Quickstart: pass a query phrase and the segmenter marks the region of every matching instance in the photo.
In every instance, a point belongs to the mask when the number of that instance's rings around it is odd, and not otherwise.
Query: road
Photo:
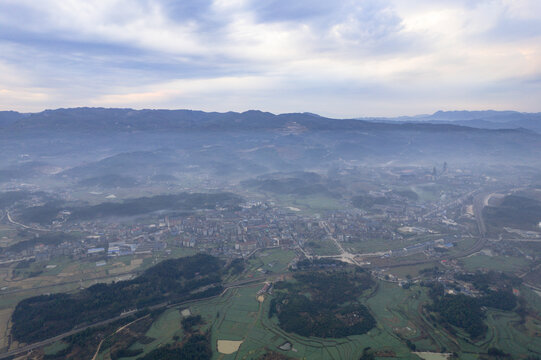
[[[52,230],[37,228],[31,227],[15,221],[12,219],[10,214],[8,210],[5,211],[6,215],[6,216],[9,222],[13,224],[30,230],[46,232],[50,232]]]
[[[486,193],[481,193],[474,196],[473,207],[474,213],[479,233],[479,238],[472,247],[459,253],[447,257],[446,259],[456,259],[468,256],[477,252],[481,250],[486,244],[489,239],[486,236],[486,227],[482,213],[485,205],[485,198],[491,195]],[[430,263],[436,261],[433,259],[427,259],[423,260],[401,262],[398,262],[394,264],[386,265],[383,267],[389,268],[405,266],[417,265],[425,263]]]
[[[0,261],[0,265],[7,264],[16,263],[14,262],[19,262],[27,260],[33,259],[36,257],[34,256],[26,256],[28,257],[23,257],[21,258],[8,260]]]
[[[423,215],[423,219],[426,219],[436,213],[441,212],[447,209],[448,208],[463,204],[464,202],[481,190],[477,189],[470,192],[461,196],[458,198],[446,204],[439,206]]]
[[[334,256],[327,256],[331,258],[339,259],[347,263],[350,263],[359,266],[363,265],[358,262],[356,258],[359,255],[350,253],[344,249],[340,243],[333,235],[330,229],[329,224],[325,221],[320,221],[320,226],[324,228],[327,233],[328,237],[335,243],[340,252],[340,255]]]
[[[473,202],[473,210],[474,214],[478,227],[479,234],[483,239],[486,235],[486,226],[484,221],[482,212],[484,207],[487,200],[492,194],[481,193],[474,197]]]

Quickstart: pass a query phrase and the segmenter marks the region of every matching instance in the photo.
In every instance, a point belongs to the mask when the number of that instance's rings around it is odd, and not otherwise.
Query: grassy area
[[[63,350],[64,350],[69,347],[69,344],[63,341],[58,341],[46,347],[43,349],[45,355],[53,355],[58,353]]]
[[[344,208],[344,206],[339,199],[319,194],[308,196],[279,195],[273,195],[276,202],[285,207],[289,207],[296,208],[307,214],[312,214],[327,210],[339,210]]]
[[[152,325],[146,333],[145,336],[145,344],[137,342],[130,347],[131,350],[143,349],[143,353],[137,356],[139,357],[151,351],[160,346],[175,342],[174,337],[182,338],[183,333],[181,323],[182,315],[178,309],[169,309],[162,313]]]
[[[428,268],[432,268],[438,264],[438,261],[434,261],[433,263],[427,263],[416,265],[411,265],[398,267],[389,269],[387,272],[398,277],[402,279],[406,279],[408,277],[415,278],[419,276],[419,271]]]
[[[328,238],[321,240],[310,240],[304,245],[310,248],[313,254],[318,255],[336,255],[340,254],[340,252],[334,241]]]
[[[412,186],[411,189],[413,191],[419,196],[419,200],[423,202],[433,202],[439,200],[441,191],[443,190],[442,186],[435,184],[423,184],[425,185]]]
[[[204,320],[201,330],[211,332],[211,343],[215,359],[255,359],[269,350],[294,358],[319,359],[353,359],[361,357],[363,348],[368,347],[379,354],[404,359],[419,359],[406,345],[406,339],[416,345],[418,351],[435,352],[458,352],[461,359],[474,359],[491,347],[497,347],[507,352],[522,356],[528,355],[528,350],[541,352],[541,321],[529,317],[525,325],[520,325],[518,316],[512,312],[488,310],[486,321],[489,330],[485,338],[473,344],[459,330],[457,336],[453,336],[428,317],[422,307],[429,302],[426,288],[415,285],[406,290],[392,283],[378,281],[376,287],[363,296],[364,302],[376,319],[378,325],[366,334],[337,339],[328,339],[305,337],[283,331],[278,325],[276,318],[268,319],[268,313],[271,296],[267,294],[258,299],[257,293],[262,284],[230,289],[221,297],[191,304],[189,309],[193,315],[201,315]],[[180,309],[170,309],[161,315],[145,335],[152,340],[147,344],[136,343],[132,348],[143,348],[145,353],[161,345],[173,342],[173,337],[182,338]],[[254,271],[269,264],[283,268],[294,254],[270,248],[249,262],[249,270]],[[232,354],[219,354],[217,345],[219,340],[242,341],[238,350]],[[403,277],[409,274],[413,276],[427,264],[416,266],[407,266],[393,270]],[[524,295],[532,306],[541,306],[541,297],[523,286]],[[287,342],[291,343],[293,350],[283,351],[278,347]]]
[[[263,285],[259,284],[251,286],[229,290],[223,297],[199,302],[190,306],[190,311],[203,317],[205,323],[202,327],[202,331],[211,330],[211,342],[215,359],[251,359],[259,356],[270,350],[295,358],[317,359],[350,359],[359,358],[365,346],[370,346],[374,349],[392,351],[399,357],[405,359],[417,359],[401,341],[381,328],[374,329],[367,334],[340,339],[307,338],[285,332],[278,327],[274,319],[270,320],[267,316],[270,298],[267,294],[262,302],[258,301],[257,292]],[[180,321],[178,310],[169,310],[159,318],[146,335],[156,339],[148,345],[136,344],[133,348],[143,346],[145,353],[154,348],[160,343],[164,344],[170,341],[174,335],[179,335]],[[243,341],[238,351],[232,354],[219,354],[217,346],[219,340]],[[286,342],[290,342],[294,346],[292,351],[282,351],[278,347]],[[384,293],[384,298],[389,295]],[[380,302],[376,297],[375,302]]]
[[[402,248],[406,246],[406,242],[400,240],[380,239],[363,239],[359,241],[354,241],[343,243],[342,246],[349,251],[355,253],[367,253],[381,251],[385,251]]]
[[[469,271],[474,271],[479,269],[483,269],[500,271],[517,272],[526,269],[530,263],[527,259],[521,257],[505,256],[490,256],[483,254],[474,254],[474,255],[461,259],[460,262],[465,269]]]
[[[406,238],[400,240],[384,239],[362,239],[359,241],[354,241],[343,243],[344,248],[354,253],[366,253],[382,251],[395,250],[410,246],[419,243],[423,243],[432,240],[440,238],[441,234],[423,234],[423,235],[404,237]]]
[[[262,274],[260,270],[263,270],[274,273],[282,273],[287,271],[289,263],[292,261],[295,256],[295,252],[291,250],[283,250],[279,248],[267,249],[256,252],[249,260],[246,265],[246,270],[243,276],[253,277],[257,277]]]
[[[255,358],[270,350],[295,358],[318,359],[352,359],[361,357],[363,348],[369,346],[376,350],[393,352],[396,356],[405,359],[418,359],[396,336],[388,333],[384,328],[379,326],[365,335],[336,339],[308,338],[285,332],[279,327],[274,319],[267,317],[270,298],[267,294],[263,303],[258,303],[256,294],[260,286],[253,286],[240,289],[235,289],[229,292],[222,298],[200,303],[191,307],[192,311],[202,315],[205,319],[212,331],[212,343],[216,359],[248,359]],[[216,346],[218,340],[239,340],[243,342],[237,353],[230,355],[218,354]],[[289,341],[294,348],[290,351],[282,351],[277,347]],[[370,306],[372,302],[381,303],[379,296],[368,301]],[[381,296],[387,298],[389,293],[384,292]],[[403,291],[395,286],[398,291]]]

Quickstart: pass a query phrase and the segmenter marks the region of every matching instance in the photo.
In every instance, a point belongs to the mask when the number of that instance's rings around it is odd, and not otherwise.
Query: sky
[[[440,110],[514,110],[528,112],[541,112],[541,0],[185,0],[0,0],[0,110],[31,112],[62,107],[100,107],[194,109],[208,111],[242,111],[254,109],[276,113],[309,112],[339,118],[425,114]]]

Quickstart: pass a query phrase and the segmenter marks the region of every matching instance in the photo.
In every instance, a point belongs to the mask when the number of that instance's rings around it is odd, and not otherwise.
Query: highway
[[[487,241],[490,240],[486,236],[486,227],[482,213],[485,205],[485,198],[491,194],[484,193],[480,193],[475,196],[473,200],[473,205],[474,215],[476,220],[479,233],[479,238],[472,247],[459,253],[447,257],[446,259],[456,259],[468,256],[477,252],[481,250],[485,246]],[[422,260],[399,262],[398,263],[383,266],[386,268],[391,268],[405,266],[417,265],[425,263],[429,263],[434,262],[434,259],[426,259]]]
[[[25,229],[37,231],[45,232],[49,232],[52,230],[37,228],[31,227],[15,221],[12,219],[10,214],[8,210],[5,210],[5,214],[8,221],[12,224],[16,225]]]
[[[453,207],[459,205],[461,205],[472,196],[479,192],[481,190],[477,189],[470,192],[461,196],[458,198],[444,205],[439,206],[423,215],[423,219],[426,219],[436,213],[441,212],[447,209],[448,208]]]

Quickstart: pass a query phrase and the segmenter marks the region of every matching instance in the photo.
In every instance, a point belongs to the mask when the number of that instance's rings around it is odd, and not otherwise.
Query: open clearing
[[[421,352],[415,352],[415,354],[425,360],[447,360],[451,354],[443,353],[422,352]]]
[[[490,256],[480,253],[462,259],[460,260],[466,270],[473,271],[479,269],[483,269],[499,271],[504,271],[517,272],[526,269],[530,262],[525,258],[513,256]]]
[[[217,351],[223,354],[232,354],[238,351],[238,350],[243,342],[241,339],[241,341],[223,340],[218,340],[217,343]]]
[[[282,273],[286,272],[291,261],[294,259],[295,255],[294,251],[290,250],[283,250],[278,248],[277,248],[260,251],[246,263],[246,269],[245,273],[250,277],[256,277],[261,276],[261,269],[263,271],[271,273]]]
[[[3,347],[7,347],[8,343],[8,337],[9,331],[8,327],[11,315],[14,309],[10,308],[0,309],[0,345],[3,349]]]

